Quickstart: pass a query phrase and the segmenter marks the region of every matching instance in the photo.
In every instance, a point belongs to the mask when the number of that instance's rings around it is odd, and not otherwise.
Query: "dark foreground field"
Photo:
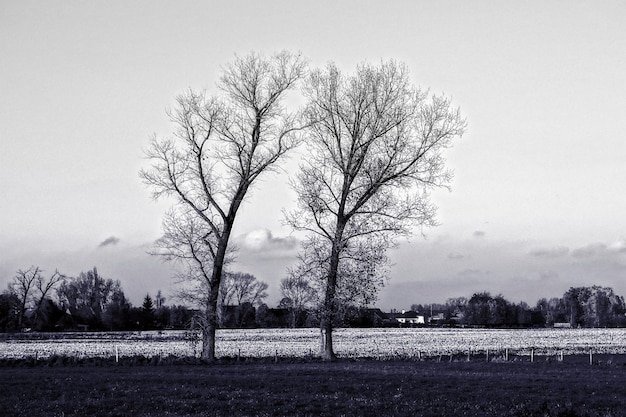
[[[626,365],[622,357],[591,366],[584,358],[563,363],[542,361],[533,363],[522,361],[496,363],[454,361],[450,362],[358,361],[285,363],[269,361],[199,365],[170,364],[158,366],[132,364],[90,363],[79,366],[19,365],[3,364],[0,368],[0,416],[343,416],[626,416]]]

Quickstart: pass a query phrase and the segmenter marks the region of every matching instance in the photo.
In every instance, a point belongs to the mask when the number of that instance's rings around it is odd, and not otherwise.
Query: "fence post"
[[[509,351],[507,347],[505,350],[505,361],[507,361],[508,363],[509,357]]]
[[[467,358],[467,362],[470,362],[471,353],[471,349],[468,349]]]
[[[532,360],[530,360],[532,364],[534,361],[534,348],[531,349],[531,354],[530,359]]]
[[[119,354],[118,347],[116,344],[115,349],[115,360],[117,364],[119,361]]]
[[[590,347],[589,354],[589,364],[592,365],[593,365],[593,352],[591,348]]]
[[[486,362],[489,362],[489,350],[487,347],[486,352]]]

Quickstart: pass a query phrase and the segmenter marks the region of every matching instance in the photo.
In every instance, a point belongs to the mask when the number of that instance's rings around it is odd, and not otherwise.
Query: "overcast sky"
[[[165,111],[186,88],[213,90],[221,67],[236,55],[256,51],[269,55],[281,49],[303,52],[313,68],[332,61],[348,72],[360,62],[393,58],[408,64],[414,84],[448,95],[468,119],[468,132],[447,152],[448,166],[456,172],[451,191],[433,192],[440,226],[415,235],[394,251],[391,278],[379,296],[379,307],[403,309],[414,303],[439,302],[485,290],[534,305],[539,297],[561,296],[570,286],[605,285],[626,296],[626,193],[626,2],[622,1],[262,1],[42,1],[0,1],[0,290],[4,290],[17,269],[38,265],[50,274],[56,269],[72,277],[97,265],[102,276],[119,280],[133,304],[138,305],[146,292],[172,294],[171,267],[144,253],[161,233],[161,216],[170,203],[153,201],[136,174],[145,163],[142,151],[151,135],[167,136],[172,129]],[[281,209],[293,207],[294,195],[286,186],[287,176],[297,168],[297,158],[291,160],[286,173],[266,176],[243,207],[234,235],[240,250],[234,269],[251,273],[270,284],[268,304],[273,307],[280,298],[278,283],[294,260],[298,241],[282,223]]]

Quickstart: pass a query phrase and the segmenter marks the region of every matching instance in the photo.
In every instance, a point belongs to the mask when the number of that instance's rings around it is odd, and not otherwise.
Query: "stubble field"
[[[334,333],[334,347],[337,354],[345,358],[408,359],[466,354],[475,355],[489,353],[492,358],[503,358],[507,351],[512,355],[528,357],[532,354],[550,356],[585,354],[626,354],[626,329],[485,329],[375,328],[371,329],[337,329]],[[0,337],[0,359],[60,356],[80,357],[169,356],[185,357],[199,355],[200,343],[196,335],[181,331],[147,332],[76,333],[23,334]],[[266,357],[307,358],[313,356],[319,351],[320,336],[319,329],[244,329],[240,330],[218,330],[216,356],[223,357],[261,358]]]

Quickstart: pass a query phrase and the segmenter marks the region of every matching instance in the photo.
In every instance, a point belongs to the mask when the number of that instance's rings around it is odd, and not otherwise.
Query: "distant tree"
[[[581,327],[585,326],[586,317],[585,316],[585,310],[584,306],[591,295],[591,291],[586,287],[572,287],[564,294],[563,298],[567,309],[568,319],[572,327]]]
[[[344,76],[334,64],[312,72],[305,87],[307,101],[306,116],[311,124],[307,137],[308,153],[293,186],[298,195],[298,209],[287,216],[288,222],[297,230],[310,232],[302,257],[307,265],[322,263],[317,280],[322,282],[323,294],[322,315],[325,338],[322,355],[325,360],[334,360],[332,331],[339,304],[336,297],[344,283],[355,286],[368,301],[373,300],[386,262],[385,249],[395,244],[395,236],[409,234],[415,225],[422,227],[435,225],[434,208],[429,202],[427,190],[447,186],[451,176],[444,168],[443,149],[450,146],[453,138],[463,133],[466,125],[458,110],[451,109],[449,100],[419,91],[410,83],[406,67],[390,61],[377,66],[361,63],[353,76]],[[353,281],[352,267],[358,267],[362,272]]]
[[[462,313],[465,309],[469,300],[465,297],[458,297],[454,298],[448,298],[445,305],[456,313]]]
[[[39,273],[35,284],[36,289],[33,301],[33,313],[31,318],[35,329],[40,330],[53,328],[55,323],[60,317],[60,310],[51,298],[53,289],[59,285],[66,277],[56,270],[46,281]]]
[[[156,309],[158,309],[164,306],[166,299],[162,294],[161,290],[159,289],[155,297],[155,305]]]
[[[6,332],[15,331],[19,329],[18,321],[20,309],[20,300],[16,294],[7,290],[0,294],[0,332]]]
[[[525,302],[521,302],[518,304],[512,306],[514,313],[514,324],[523,327],[530,327],[533,323],[533,311],[529,305]]]
[[[177,329],[183,329],[190,328],[195,312],[191,310],[185,306],[179,305],[174,305],[169,308],[169,317],[168,328]]]
[[[154,324],[154,306],[153,301],[150,295],[146,293],[142,306],[142,328],[147,329],[151,329]]]
[[[166,299],[159,288],[155,297],[154,324],[156,328],[161,329],[168,327],[169,318],[170,314],[170,310],[165,304]]]
[[[131,315],[132,306],[121,289],[118,291],[114,291],[109,301],[106,305],[102,314],[102,321],[104,328],[112,331],[133,329],[134,328]]]
[[[572,326],[591,327],[603,327],[620,325],[624,320],[624,312],[626,309],[623,297],[616,295],[611,287],[591,286],[593,287],[572,287],[563,295],[563,301],[569,313],[569,320]]]
[[[298,132],[301,128],[294,114],[287,114],[282,104],[286,95],[304,75],[306,65],[301,56],[282,51],[269,59],[254,53],[237,59],[224,68],[218,87],[225,94],[221,97],[208,97],[203,93],[189,92],[178,97],[176,109],[169,114],[176,128],[172,139],[152,139],[147,154],[152,163],[151,169],[142,170],[140,174],[145,184],[152,188],[154,198],[165,196],[173,197],[177,204],[164,218],[164,235],[157,242],[154,254],[179,262],[183,269],[177,277],[181,282],[179,295],[197,308],[199,321],[202,331],[202,358],[209,360],[215,360],[215,337],[218,324],[218,300],[224,270],[229,260],[231,234],[237,214],[246,195],[261,174],[273,170],[282,157],[299,143]]]
[[[307,279],[290,269],[289,275],[281,280],[280,290],[283,297],[279,307],[288,308],[291,316],[291,327],[294,328],[299,324],[298,319],[305,311],[311,307],[316,298],[315,290]]]
[[[32,266],[26,270],[18,270],[13,280],[9,285],[9,291],[17,297],[18,301],[18,311],[17,324],[18,328],[22,328],[28,304],[30,303],[37,283],[41,278],[40,274],[41,270],[38,266]]]
[[[537,304],[537,309],[542,313],[543,321],[546,325],[551,326],[555,323],[563,323],[570,322],[570,310],[563,298],[558,298],[554,297],[549,300],[545,298],[540,299]]]
[[[490,292],[481,292],[479,293],[474,293],[468,302],[465,308],[465,319],[467,324],[485,326],[490,323],[490,307],[489,303],[492,299]]]
[[[152,313],[153,313],[154,309],[154,306],[153,301],[150,295],[148,294],[147,293],[143,300],[142,308],[145,312]]]
[[[410,311],[414,311],[420,313],[426,312],[427,309],[422,305],[420,304],[412,304],[410,307]]]
[[[488,301],[489,311],[489,318],[487,324],[491,326],[511,326],[516,324],[515,308],[501,295],[494,296]]]
[[[591,291],[591,296],[587,302],[586,309],[588,312],[587,316],[589,317],[588,323],[596,327],[612,327],[624,324],[624,314],[626,311],[626,307],[623,296],[616,295],[611,287],[592,286]]]
[[[255,307],[261,304],[268,295],[266,291],[269,286],[264,282],[259,280],[254,276],[250,274],[238,272],[230,273],[225,274],[220,291],[220,309],[221,325],[224,326],[228,320],[230,323],[230,327],[250,327],[244,323],[250,323]],[[227,307],[231,307],[229,318],[225,318]]]
[[[100,276],[95,266],[93,269],[86,272],[82,272],[75,278],[66,279],[56,291],[63,309],[69,312],[75,320],[82,324],[86,324],[95,329],[102,328],[103,324],[102,319],[102,315],[109,303],[115,300],[119,303],[125,304],[126,297],[125,297],[119,280],[106,279]]]
[[[268,295],[266,291],[269,286],[264,282],[258,280],[255,276],[245,273],[238,272],[234,273],[228,273],[228,284],[232,289],[232,297],[236,305],[240,305],[247,302],[253,305],[257,305],[263,301]]]
[[[154,317],[155,327],[158,329],[162,329],[170,327],[170,314],[171,308],[164,305],[156,309],[155,308]]]

